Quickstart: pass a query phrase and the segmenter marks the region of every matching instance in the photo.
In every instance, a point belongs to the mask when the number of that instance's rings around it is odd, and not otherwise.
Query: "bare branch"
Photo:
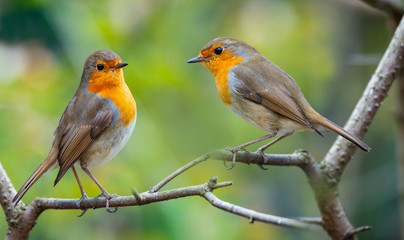
[[[266,165],[287,166],[302,166],[308,163],[308,153],[304,151],[299,150],[291,154],[266,154],[268,161],[265,160],[260,153],[251,152],[245,151],[238,151],[236,158],[236,162],[244,163],[249,164]],[[232,161],[233,157],[233,153],[225,149],[220,149],[222,150],[217,150],[210,153],[211,158],[218,160]]]
[[[233,182],[225,182],[217,183],[217,178],[213,177],[209,182],[201,185],[192,186],[159,192],[160,189],[177,176],[194,166],[212,157],[213,158],[228,161],[232,161],[233,153],[227,150],[222,149],[205,154],[180,168],[157,184],[147,192],[139,193],[133,189],[133,196],[116,196],[110,200],[109,207],[117,207],[143,205],[156,202],[197,195],[211,200],[214,196],[211,192],[215,189],[231,185]],[[10,217],[9,223],[18,220],[18,224],[9,227],[10,236],[21,238],[28,238],[30,232],[40,214],[44,211],[50,209],[80,209],[77,205],[77,199],[36,198],[28,207],[22,201],[16,206],[6,205],[17,213]],[[308,161],[312,162],[312,158],[308,153],[296,151],[294,154],[267,154],[268,160],[266,163],[261,154],[240,151],[237,155],[237,161],[242,163],[264,165],[281,165],[306,167]],[[260,213],[234,205],[236,209],[242,209],[242,214],[247,213],[252,216],[251,220],[258,220],[264,222],[283,226],[309,229],[311,225],[319,225],[319,222],[315,223],[309,221],[289,219]],[[7,187],[12,189],[6,194],[0,194],[5,200],[1,202],[11,204],[11,199],[16,193],[1,165],[0,173],[5,173],[0,175],[2,184],[0,190],[1,191]],[[106,203],[105,198],[101,194],[100,196],[83,200],[80,205],[82,209],[99,208],[104,208]],[[209,192],[208,197],[205,194]],[[222,205],[216,207],[221,207]]]
[[[27,207],[24,203],[20,202],[16,206],[11,202],[16,193],[16,191],[11,182],[5,170],[0,161],[0,201],[5,214],[8,225],[7,233],[5,239],[28,239],[29,233],[35,224],[37,219],[38,214],[37,216],[32,215],[34,218],[27,218],[25,213],[31,211],[31,207],[29,206]]]
[[[291,154],[266,154],[268,160],[264,159],[261,154],[257,153],[253,153],[246,151],[239,151],[236,158],[236,162],[246,163],[247,164],[267,165],[290,166],[301,166],[307,163],[308,158],[307,155],[309,153],[302,151],[296,151]],[[149,189],[150,194],[151,193],[157,192],[169,182],[182,173],[196,165],[210,158],[216,159],[217,160],[232,161],[233,157],[233,153],[225,149],[220,149],[203,155],[185,165],[174,172],[153,187]]]
[[[153,193],[159,191],[160,189],[177,176],[179,175],[190,168],[208,159],[210,156],[209,154],[205,154],[190,162],[184,166],[180,168],[171,174],[156,185],[148,190],[150,191],[148,192]]]
[[[387,96],[390,88],[401,66],[404,50],[404,24],[402,20],[374,74],[368,84],[361,98],[356,106],[344,128],[348,131],[359,137],[363,136],[383,101]],[[326,156],[324,160],[327,166],[327,173],[338,180],[346,166],[349,162],[353,154],[357,148],[345,139],[338,137],[338,138]]]
[[[323,168],[319,171],[306,172],[314,191],[316,200],[322,216],[324,227],[332,239],[356,239],[355,234],[348,234],[356,231],[347,218],[342,205],[339,199],[338,185],[341,176],[344,170],[357,148],[352,144],[338,136],[338,138],[320,164]],[[346,130],[358,136],[363,136],[383,101],[387,96],[389,90],[402,64],[404,49],[404,22],[402,19],[392,39],[392,40],[369,83],[345,126]],[[316,167],[317,164],[312,166]]]
[[[138,193],[133,194],[137,196],[119,196],[113,197],[110,201],[110,207],[118,207],[142,205],[179,198],[198,195],[198,196],[202,196],[208,190],[212,189],[206,183],[204,184],[191,186],[175,189],[159,192],[152,193],[148,192]],[[77,199],[67,199],[45,198],[37,198],[30,204],[39,210],[54,209],[79,209],[77,205]],[[100,195],[100,196],[94,198],[90,198],[86,199],[81,202],[81,207],[87,209],[93,208],[94,209],[101,208],[105,208],[106,203],[105,198]],[[224,182],[216,185],[212,190],[217,188],[222,187],[228,186],[232,184],[231,182]]]
[[[6,216],[6,220],[8,221],[12,219],[15,219],[18,214],[16,210],[12,205],[12,200],[16,192],[5,170],[0,161],[0,203]]]
[[[348,233],[344,239],[350,239],[355,235],[361,232],[370,230],[373,228],[370,226],[363,226],[358,228],[357,228],[352,231]]]
[[[210,202],[213,206],[238,215],[248,218],[251,222],[256,221],[273,224],[285,227],[290,227],[313,230],[319,230],[318,223],[313,223],[309,221],[290,219],[261,213],[223,201],[216,197],[212,192],[215,189],[223,187],[230,186],[233,182],[221,182],[217,183],[217,177],[213,176],[208,183],[203,184],[154,193],[146,192],[140,193],[134,192],[134,196],[119,196],[115,197],[110,200],[110,207],[117,207],[142,205],[179,198],[191,196],[201,196]],[[25,220],[32,219],[36,220],[42,211],[49,209],[78,209],[78,206],[76,205],[77,199],[64,199],[42,198],[36,198],[30,205],[26,213]],[[97,197],[95,198],[86,199],[80,204],[84,208],[105,208],[105,197]]]
[[[292,218],[294,219],[302,221],[311,223],[319,225],[322,225],[322,219],[319,217],[295,217],[297,218]]]
[[[308,222],[287,218],[270,215],[261,213],[242,207],[223,201],[218,198],[211,192],[205,192],[204,198],[208,201],[214,206],[218,208],[226,211],[246,218],[250,220],[250,223],[254,223],[252,222],[257,221],[285,227],[290,227],[309,230],[319,230],[318,225]]]

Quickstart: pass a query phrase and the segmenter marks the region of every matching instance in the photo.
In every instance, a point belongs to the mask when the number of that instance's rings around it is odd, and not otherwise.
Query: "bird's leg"
[[[280,136],[269,143],[257,149],[256,153],[260,153],[263,158],[265,163],[269,160],[267,156],[265,155],[264,151],[269,147],[275,143],[288,136],[292,134],[294,132],[290,132],[285,134],[281,136]],[[265,170],[268,170],[262,165],[257,165],[261,168]]]
[[[257,139],[251,141],[233,148],[226,148],[233,153],[232,164],[230,167],[227,167],[225,161],[224,163],[228,170],[232,169],[235,166],[236,162],[236,156],[239,151],[244,148],[253,144],[264,140],[276,136],[277,132],[275,132],[270,134],[269,134]]]
[[[80,180],[76,171],[74,167],[74,165],[71,166],[73,172],[76,179],[81,192],[81,197],[76,203],[77,207],[81,209],[82,211],[82,213],[77,217],[80,217],[84,215],[88,209],[83,209],[81,206],[81,202],[84,200],[88,198],[88,197],[83,188]]]
[[[106,201],[106,211],[110,213],[114,213],[116,212],[118,208],[115,208],[115,210],[110,210],[109,205],[109,200],[112,199],[113,196],[107,192],[97,180],[90,172],[87,168],[86,165],[81,165],[82,170],[87,173],[87,174],[96,184],[101,190],[102,192],[105,197]]]

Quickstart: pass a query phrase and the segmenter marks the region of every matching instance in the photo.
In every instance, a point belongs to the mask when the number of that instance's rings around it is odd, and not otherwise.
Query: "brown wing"
[[[244,66],[241,63],[234,71],[235,77],[243,80],[242,84],[235,84],[234,89],[239,96],[266,107],[273,112],[277,113],[284,117],[300,123],[300,124],[309,128],[321,135],[312,125],[305,114],[299,101],[305,101],[305,104],[309,105],[303,96],[300,89],[293,79],[282,70],[265,58],[265,61],[256,61],[261,63],[260,67],[253,68]],[[296,94],[292,95],[292,90]],[[248,66],[254,65],[253,63]]]
[[[93,142],[106,127],[108,127],[112,119],[113,114],[113,110],[99,110],[95,115],[95,117],[88,122],[88,124],[75,125],[71,124],[62,130],[62,136],[60,140],[58,160],[60,168],[59,172],[57,176],[54,184],[56,185],[58,181],[62,178],[67,171]]]

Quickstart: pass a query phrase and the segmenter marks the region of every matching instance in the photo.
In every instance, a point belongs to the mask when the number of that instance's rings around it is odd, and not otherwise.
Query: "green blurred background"
[[[220,102],[212,75],[199,64],[186,64],[187,60],[196,56],[203,45],[215,37],[230,36],[244,40],[291,75],[299,84],[306,97],[314,108],[338,124],[343,125],[362,93],[390,39],[391,32],[384,16],[357,1],[283,0],[208,0],[200,1],[128,0],[68,1],[28,0],[0,1],[0,159],[17,190],[47,155],[53,139],[53,132],[64,109],[78,86],[85,58],[95,50],[110,49],[119,54],[123,60],[131,64],[125,68],[126,81],[138,104],[138,121],[133,135],[127,145],[116,158],[92,171],[110,193],[129,195],[132,188],[145,191],[182,165],[211,150],[240,144],[265,135],[237,117]],[[89,211],[80,219],[78,210],[48,210],[41,215],[31,235],[31,239],[197,239],[326,239],[325,233],[282,228],[260,223],[249,224],[248,220],[217,209],[200,197],[190,197],[139,207],[120,208],[116,214],[109,214],[102,209]],[[348,217],[355,226],[372,225],[374,230],[361,234],[362,239],[399,239],[399,210],[398,175],[395,145],[396,135],[395,114],[396,96],[394,88],[380,109],[364,139],[373,149],[370,153],[357,152],[343,176],[341,187],[341,198]],[[266,213],[289,217],[300,216],[319,216],[312,192],[302,171],[293,167],[272,167],[266,172],[257,167],[238,164],[229,172],[220,161],[212,160],[191,169],[173,181],[165,189],[204,183],[213,175],[217,175],[220,181],[234,181],[233,186],[215,191],[218,197],[226,201]],[[322,158],[337,136],[327,132],[324,138],[309,132],[295,134],[270,148],[267,153],[290,153],[299,148],[307,149],[318,159]],[[36,197],[80,198],[80,194],[72,172],[68,173],[56,187],[52,187],[57,171],[45,175],[32,187],[22,201],[29,203]],[[92,197],[99,194],[99,190],[81,170],[80,175],[88,195]],[[0,237],[5,235],[7,224],[3,212],[0,212]],[[254,151],[260,144],[252,146],[248,149]]]

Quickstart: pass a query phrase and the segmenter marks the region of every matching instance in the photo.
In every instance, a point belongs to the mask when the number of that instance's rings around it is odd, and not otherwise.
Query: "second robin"
[[[94,167],[112,159],[125,146],[133,131],[136,120],[136,103],[129,89],[124,80],[123,69],[129,63],[122,62],[121,58],[114,52],[106,50],[93,52],[86,60],[80,84],[78,89],[65,110],[54,133],[55,138],[48,156],[35,171],[17,193],[13,200],[17,204],[33,184],[45,173],[58,167],[60,168],[54,183],[55,186],[70,168],[72,170],[78,183],[82,196],[77,203],[79,207],[82,200],[88,198],[81,184],[75,169],[74,165],[79,164],[84,172],[92,179],[101,190],[106,199],[106,210],[110,213],[109,200],[113,197],[102,186],[90,172],[87,167]]]
[[[365,143],[336,124],[319,114],[310,106],[296,82],[285,72],[262,55],[254,48],[242,41],[233,38],[221,37],[208,42],[202,49],[197,57],[190,59],[188,63],[200,62],[211,72],[215,79],[220,98],[231,111],[247,122],[269,134],[260,138],[233,148],[233,168],[235,164],[236,153],[243,148],[262,140],[277,136],[274,140],[256,150],[266,159],[264,152],[269,146],[290,135],[295,131],[309,130],[323,136],[319,131],[328,129],[333,131],[355,144],[364,151],[371,151]]]

